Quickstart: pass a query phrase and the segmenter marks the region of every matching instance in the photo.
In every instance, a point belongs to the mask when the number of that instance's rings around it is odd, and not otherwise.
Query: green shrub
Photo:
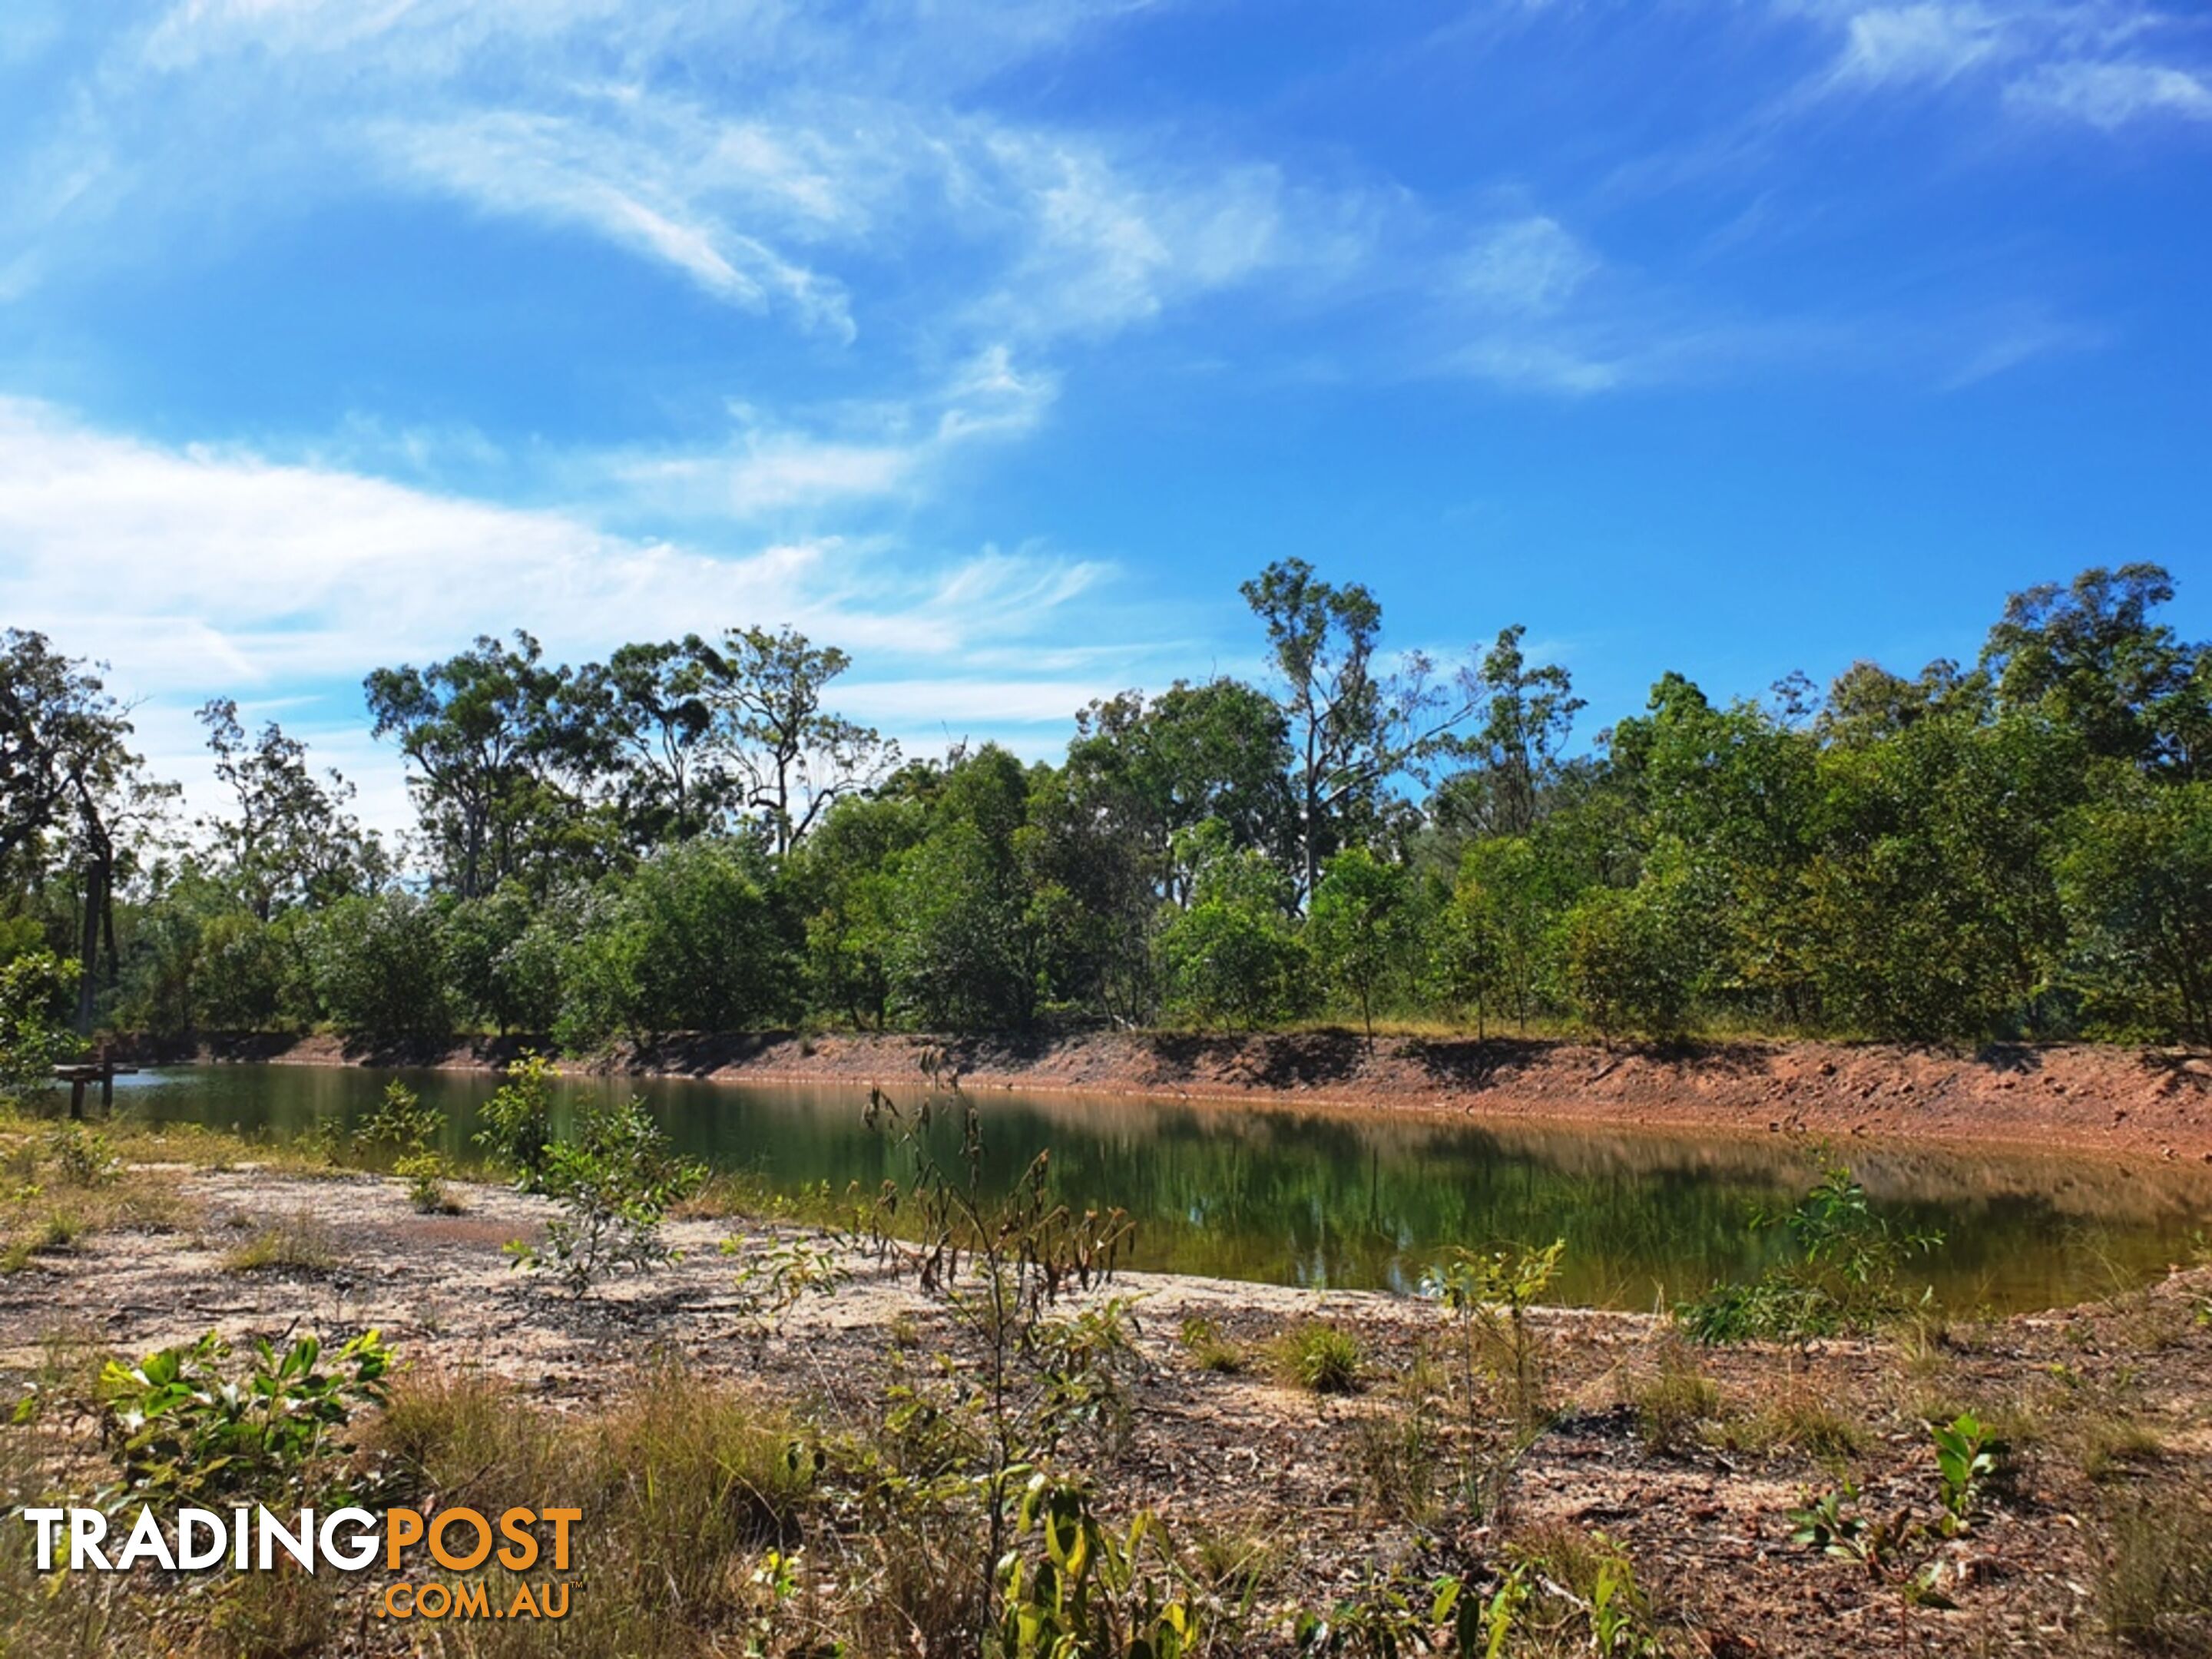
[[[1475,1372],[1485,1370],[1508,1386],[1516,1421],[1524,1432],[1537,1426],[1545,1414],[1545,1365],[1538,1333],[1529,1316],[1552,1285],[1566,1244],[1560,1239],[1540,1249],[1516,1245],[1482,1253],[1460,1249],[1422,1276],[1421,1292],[1439,1301],[1452,1328],[1461,1369],[1470,1448],[1474,1443]]]
[[[1085,1486],[1040,1474],[1031,1477],[1018,1502],[1013,1543],[999,1568],[1000,1610],[995,1651],[1009,1655],[1091,1654],[1179,1659],[1199,1651],[1202,1639],[1198,1607],[1160,1523],[1147,1511],[1121,1529],[1101,1522]]]
[[[556,1142],[546,1151],[539,1185],[562,1212],[548,1224],[545,1246],[508,1245],[517,1265],[531,1271],[550,1270],[573,1294],[580,1295],[605,1273],[620,1269],[649,1273],[672,1256],[659,1231],[669,1206],[696,1191],[707,1177],[705,1167],[675,1158],[660,1130],[641,1103],[634,1099],[621,1106],[594,1105],[580,1115],[574,1138]]]
[[[15,1098],[51,1081],[53,1066],[77,1054],[82,1044],[64,1024],[64,1007],[76,983],[77,968],[41,949],[16,956],[0,965],[0,1097]]]
[[[392,1144],[400,1149],[393,1169],[406,1182],[410,1203],[418,1213],[448,1213],[455,1208],[443,1184],[452,1170],[440,1144],[447,1126],[446,1115],[437,1109],[423,1106],[417,1093],[396,1079],[387,1085],[381,1104],[362,1126],[363,1139]]]
[[[526,1051],[507,1066],[504,1082],[479,1110],[480,1127],[473,1140],[488,1156],[514,1176],[519,1191],[543,1191],[545,1170],[554,1137],[552,1093],[556,1073],[551,1062],[541,1054]]]
[[[82,1188],[103,1187],[112,1183],[121,1173],[121,1162],[106,1134],[88,1129],[79,1123],[57,1124],[46,1135],[42,1152],[64,1183]]]
[[[1686,1024],[1696,975],[1686,929],[1670,884],[1649,880],[1633,889],[1594,889],[1576,902],[1559,924],[1558,951],[1564,986],[1576,1012],[1607,1037],[1632,1031],[1661,1037],[1680,1033]]]
[[[119,1465],[125,1495],[134,1500],[179,1504],[300,1494],[316,1476],[319,1465],[349,1449],[343,1435],[359,1407],[383,1404],[392,1352],[373,1330],[344,1343],[325,1363],[322,1343],[313,1336],[301,1337],[280,1352],[264,1340],[255,1342],[244,1370],[228,1375],[231,1346],[212,1331],[190,1346],[161,1350],[132,1366],[111,1361],[101,1376],[106,1437]]]
[[[554,1032],[565,1052],[584,1054],[617,1038],[677,1031],[754,1030],[791,1012],[788,988],[797,976],[768,894],[769,874],[754,848],[738,842],[702,839],[663,850],[622,876],[607,878],[574,909],[559,957],[560,1010]],[[511,961],[515,972],[544,977],[538,960],[525,954]]]
[[[1170,1010],[1204,1022],[1252,1029],[1302,1012],[1310,1001],[1310,959],[1305,943],[1289,925],[1291,894],[1284,872],[1257,852],[1231,850],[1219,825],[1210,822],[1177,838],[1177,854],[1196,867],[1191,903],[1172,915],[1160,932],[1157,950]]]
[[[1910,1260],[1941,1246],[1941,1234],[1905,1231],[1873,1211],[1864,1189],[1845,1165],[1825,1167],[1820,1181],[1784,1217],[1754,1216],[1754,1229],[1787,1231],[1797,1259],[1770,1268],[1756,1281],[1722,1285],[1675,1308],[1675,1319],[1692,1338],[1705,1344],[1764,1339],[1802,1340],[1848,1332],[1865,1332],[1905,1316],[1916,1304],[1901,1287],[1900,1276]],[[1916,1305],[1926,1305],[1929,1293],[1923,1292]]]
[[[331,1022],[346,1036],[380,1044],[442,1042],[451,1036],[454,1014],[445,985],[445,946],[438,914],[428,902],[410,894],[395,891],[343,899],[316,917],[306,939],[315,990]]]

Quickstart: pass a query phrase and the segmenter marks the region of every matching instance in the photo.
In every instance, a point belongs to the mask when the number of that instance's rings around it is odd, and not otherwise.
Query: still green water
[[[1809,1148],[1793,1139],[1498,1127],[1153,1101],[980,1094],[990,1180],[1006,1184],[1048,1146],[1055,1190],[1074,1204],[1121,1205],[1139,1224],[1131,1267],[1273,1283],[1407,1291],[1448,1246],[1567,1239],[1560,1301],[1644,1309],[1760,1269],[1780,1245],[1747,1225],[1754,1209],[1786,1205],[1813,1178]],[[1917,1270],[1948,1307],[2009,1311],[2075,1301],[2155,1278],[2212,1219],[2212,1170],[2185,1166],[1852,1143],[1842,1150],[1881,1208],[1915,1230],[1942,1231],[1947,1243]],[[862,1122],[862,1091],[727,1085],[685,1080],[572,1079],[561,1084],[562,1110],[589,1097],[634,1093],[647,1101],[680,1149],[720,1169],[756,1170],[779,1190],[905,1177],[911,1154]],[[156,1071],[118,1085],[117,1113],[148,1123],[192,1121],[283,1140],[333,1120],[351,1127],[373,1110],[387,1080],[399,1075],[450,1116],[449,1151],[466,1156],[477,1109],[496,1083],[484,1074],[282,1066],[228,1066]],[[957,1125],[943,1121],[939,1157],[957,1155]]]

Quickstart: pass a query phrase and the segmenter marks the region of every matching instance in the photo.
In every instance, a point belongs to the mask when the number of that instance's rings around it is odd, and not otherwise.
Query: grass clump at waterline
[[[1358,1391],[1364,1354],[1359,1338],[1340,1325],[1323,1319],[1302,1321],[1279,1334],[1269,1346],[1269,1357],[1276,1374],[1285,1381],[1316,1395],[1347,1395]]]
[[[1193,1316],[1183,1320],[1179,1333],[1181,1346],[1192,1364],[1200,1370],[1222,1375],[1238,1375],[1248,1369],[1249,1359],[1245,1349],[1224,1335],[1218,1321],[1205,1316]]]

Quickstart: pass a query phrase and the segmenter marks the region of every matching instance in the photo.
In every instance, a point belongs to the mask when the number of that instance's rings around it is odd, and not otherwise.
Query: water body
[[[1073,1204],[1120,1205],[1138,1222],[1132,1267],[1279,1284],[1407,1291],[1449,1246],[1568,1241],[1558,1299],[1583,1305],[1648,1309],[1723,1279],[1753,1276],[1784,1249],[1778,1234],[1749,1226],[1753,1212],[1787,1206],[1814,1179],[1813,1149],[1793,1139],[1480,1125],[1452,1120],[1372,1118],[1249,1106],[991,1092],[980,1095],[989,1180],[1007,1184],[1048,1146],[1055,1191]],[[1949,1309],[2005,1312],[2075,1302],[2154,1279],[2212,1224],[2212,1172],[2201,1166],[1850,1142],[1840,1149],[1882,1212],[1913,1230],[1942,1231],[1946,1244],[1914,1268]],[[911,1174],[911,1152],[863,1123],[864,1091],[617,1079],[562,1080],[560,1111],[592,1097],[641,1097],[683,1151],[720,1169],[753,1170],[779,1190],[878,1184]],[[283,1140],[334,1121],[351,1127],[373,1111],[388,1079],[400,1076],[450,1116],[448,1151],[466,1158],[477,1108],[497,1083],[487,1074],[277,1066],[228,1066],[155,1071],[118,1084],[117,1113],[147,1123],[194,1122]],[[941,1158],[957,1157],[958,1127],[947,1117],[933,1131]]]

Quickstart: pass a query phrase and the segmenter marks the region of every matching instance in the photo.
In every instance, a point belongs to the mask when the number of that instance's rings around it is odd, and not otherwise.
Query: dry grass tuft
[[[226,1253],[222,1264],[226,1272],[240,1274],[270,1273],[322,1273],[337,1267],[343,1257],[330,1228],[303,1210],[263,1225]]]

